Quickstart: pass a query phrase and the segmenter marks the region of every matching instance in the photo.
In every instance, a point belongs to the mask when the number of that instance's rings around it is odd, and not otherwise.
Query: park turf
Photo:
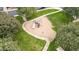
[[[22,51],[41,51],[45,45],[46,42],[43,40],[41,40],[32,36],[25,32],[22,28],[23,21],[21,17],[18,17],[20,18],[16,18],[20,21],[21,25],[19,31],[16,35],[16,39],[17,39],[19,43],[18,44]]]

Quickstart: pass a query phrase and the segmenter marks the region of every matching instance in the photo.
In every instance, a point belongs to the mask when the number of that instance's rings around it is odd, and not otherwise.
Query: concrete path
[[[23,26],[22,26],[25,31],[29,34],[35,37],[46,41],[46,43],[42,51],[47,51],[48,48],[51,41],[53,41],[56,35],[56,33],[53,29],[52,31],[52,27],[55,27],[53,26],[52,25],[51,23],[46,16],[48,15],[57,13],[61,11],[61,10],[58,11],[54,12],[44,15],[41,16],[34,19],[33,20],[24,22]],[[32,28],[33,24],[35,21],[39,23],[40,23],[40,27],[39,28],[35,27],[34,29]]]
[[[47,51],[48,48],[50,44],[50,41],[46,41],[46,43],[42,51]]]

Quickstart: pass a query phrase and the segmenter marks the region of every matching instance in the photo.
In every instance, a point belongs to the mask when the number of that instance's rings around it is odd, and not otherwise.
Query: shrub
[[[19,22],[23,24],[24,22],[22,17],[21,16],[17,16],[16,19],[19,21],[21,21]]]

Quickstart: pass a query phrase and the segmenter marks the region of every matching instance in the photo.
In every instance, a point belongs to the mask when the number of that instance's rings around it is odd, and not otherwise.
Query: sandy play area
[[[52,26],[50,21],[49,21],[47,17],[44,17],[37,19],[33,21],[26,21],[24,24],[24,26],[27,32],[28,31],[31,33],[40,37],[42,37],[46,38],[50,41],[54,40],[52,39],[55,38],[56,32],[53,30],[52,29],[53,26]]]

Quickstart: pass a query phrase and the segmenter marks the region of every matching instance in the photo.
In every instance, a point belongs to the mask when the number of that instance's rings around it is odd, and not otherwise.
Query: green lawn
[[[19,32],[16,36],[19,42],[19,44],[23,51],[24,50],[42,50],[43,46],[44,48],[45,42],[45,41],[40,40],[31,36],[22,30],[22,27]],[[55,28],[52,29],[57,30],[58,30],[59,27],[64,24],[67,24],[72,21],[73,18],[69,15],[65,13],[62,11],[55,14],[52,14],[47,16],[50,21],[51,21],[52,25],[56,26],[55,27]],[[32,16],[28,19],[32,19],[40,16],[46,14],[56,11],[58,10],[52,9],[47,9],[49,10],[38,11],[40,12],[36,13],[37,14]],[[48,51],[52,51],[57,49],[55,48],[59,47],[54,43],[55,41],[55,39],[52,43],[51,41],[50,47],[49,45]],[[22,25],[23,21],[22,18],[20,16],[16,18],[21,22]]]
[[[45,44],[45,41],[38,39],[34,37],[33,37],[27,33],[25,32],[21,29],[20,29],[16,36],[16,39],[18,39],[20,48],[22,49],[20,50],[29,51],[38,51],[42,50]]]
[[[72,17],[64,12],[63,11],[53,14],[47,16],[50,21],[51,21],[52,25],[56,26],[55,27],[55,29],[58,29],[58,27],[64,24],[67,24],[72,21]]]
[[[46,42],[43,40],[38,39],[32,36],[25,32],[22,28],[22,24],[23,22],[21,18],[19,19],[18,17],[18,19],[21,23],[21,25],[19,31],[16,35],[16,39],[17,39],[19,43],[18,43],[20,48],[21,48],[22,51],[41,51],[45,45]]]
[[[54,29],[55,31],[58,30],[59,27],[64,24],[67,24],[72,21],[71,19],[73,18],[71,16],[67,14],[62,11],[61,12],[54,14],[48,16],[48,18],[51,22],[53,26],[54,24],[55,28]],[[48,51],[52,51],[57,49],[55,48],[59,47],[55,44],[54,45],[55,39],[52,43],[51,41],[50,47],[49,45]]]
[[[33,19],[40,16],[50,13],[55,11],[59,11],[55,9],[46,9],[48,10],[44,10],[40,11],[28,18],[29,20],[32,19]]]

